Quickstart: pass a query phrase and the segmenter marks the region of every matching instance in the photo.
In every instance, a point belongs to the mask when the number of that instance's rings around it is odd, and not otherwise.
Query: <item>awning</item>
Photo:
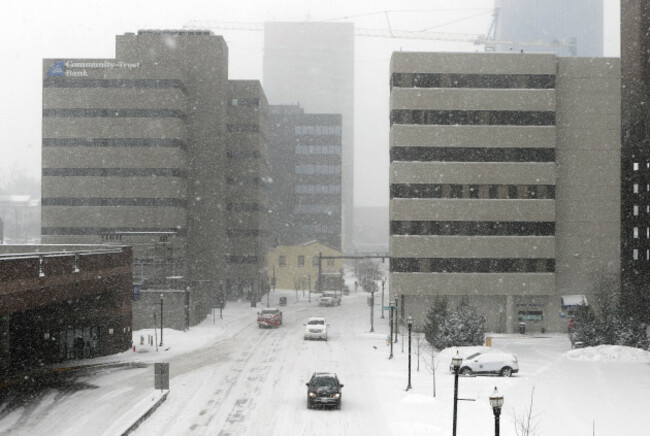
[[[588,305],[587,298],[583,295],[565,295],[561,297],[562,305],[563,309],[567,309],[574,308],[581,305]]]

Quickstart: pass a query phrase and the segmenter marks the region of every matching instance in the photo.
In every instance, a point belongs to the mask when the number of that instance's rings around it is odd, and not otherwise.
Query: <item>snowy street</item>
[[[375,308],[375,332],[370,334],[370,316],[365,293],[351,293],[338,307],[319,307],[313,295],[311,303],[289,291],[275,291],[272,302],[285,294],[290,302],[283,310],[283,325],[277,329],[259,329],[255,321],[257,311],[266,306],[266,299],[254,309],[247,303],[228,303],[222,318],[210,319],[186,333],[165,329],[165,344],[158,353],[150,345],[139,345],[140,335],[154,334],[150,331],[133,332],[137,351],[106,357],[99,361],[133,363],[125,367],[110,366],[78,375],[72,387],[45,389],[34,401],[0,408],[0,433],[11,435],[117,435],[133,422],[133,410],[146,408],[153,399],[153,362],[170,362],[170,391],[166,401],[132,434],[197,435],[451,435],[454,378],[448,368],[454,350],[448,349],[436,355],[436,398],[433,397],[433,378],[424,362],[431,362],[430,352],[422,352],[418,372],[415,339],[412,354],[412,390],[407,392],[407,340],[400,335],[400,342],[394,345],[394,359],[388,359],[390,347],[386,345],[388,314],[382,321],[379,304]],[[487,399],[496,385],[505,398],[501,421],[501,436],[515,435],[515,422],[520,421],[527,410],[534,387],[533,420],[538,435],[591,435],[594,427],[596,435],[632,435],[650,427],[650,417],[645,411],[650,391],[650,352],[618,347],[572,350],[565,335],[528,336],[516,335],[495,335],[492,348],[514,352],[519,357],[520,372],[511,378],[491,377],[460,377],[458,397],[476,401],[459,401],[457,435],[494,435],[494,418]],[[306,383],[313,371],[334,371],[344,385],[342,410],[308,410],[306,406]],[[304,324],[309,316],[324,316],[329,324],[328,341],[303,341]]]

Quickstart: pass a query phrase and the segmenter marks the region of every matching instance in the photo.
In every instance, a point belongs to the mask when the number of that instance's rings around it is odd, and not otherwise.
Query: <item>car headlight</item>
[[[316,395],[314,392],[309,392],[309,397],[313,398],[317,396]]]
[[[340,398],[340,393],[335,393],[333,396],[333,398],[337,399]]]

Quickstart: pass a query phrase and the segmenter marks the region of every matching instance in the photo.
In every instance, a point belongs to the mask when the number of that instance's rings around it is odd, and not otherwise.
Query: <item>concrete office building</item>
[[[350,23],[267,22],[264,26],[264,42],[263,85],[270,104],[275,105],[299,105],[308,113],[342,114],[342,193],[342,242],[342,251],[353,250],[354,134],[354,25]]]
[[[140,31],[136,34],[125,34],[116,37],[116,57],[112,59],[48,59],[43,61],[43,126],[42,241],[49,243],[125,242],[134,245],[136,272],[141,280],[153,278],[147,273],[147,264],[166,264],[153,286],[158,286],[170,276],[183,278],[190,289],[190,324],[198,323],[208,313],[220,282],[225,281],[226,265],[227,177],[232,168],[226,153],[227,140],[232,140],[227,128],[230,89],[228,81],[228,50],[223,38],[206,31]]]
[[[508,54],[396,53],[391,58],[390,215],[391,297],[400,299],[400,317],[411,315],[421,325],[436,296],[447,296],[453,305],[466,296],[485,320],[487,331],[514,332],[522,321],[529,331],[566,331],[566,315],[575,294],[590,300],[599,285],[619,274],[620,134],[619,59],[558,57],[550,54]]]
[[[650,116],[647,104],[650,94],[650,36],[647,31],[650,26],[650,5],[644,0],[622,0],[621,5],[622,129],[621,194],[621,285],[623,292],[636,296],[638,300],[645,308],[646,320],[650,322],[650,291],[648,287],[648,279],[650,272]]]
[[[495,47],[498,52],[520,52],[535,52],[554,53],[559,56],[603,57],[604,33],[604,11],[603,0],[495,0],[495,40],[512,42],[508,44],[499,44]]]
[[[267,284],[266,263],[266,254],[268,250],[269,225],[268,221],[270,176],[269,176],[267,143],[268,137],[268,105],[259,81],[230,81],[226,144],[227,168],[226,240],[227,244],[226,254],[227,276],[225,286],[228,297],[241,296],[245,289],[258,293],[263,292]]]
[[[271,188],[271,245],[295,245],[314,240],[340,251],[342,243],[342,161],[342,115],[305,113],[301,107],[296,105],[270,106],[270,140],[269,148],[272,183]]]

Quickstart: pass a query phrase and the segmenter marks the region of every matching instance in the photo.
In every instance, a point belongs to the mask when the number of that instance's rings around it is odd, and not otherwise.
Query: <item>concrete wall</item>
[[[620,113],[620,59],[559,58],[557,88],[557,179],[556,202],[557,224],[556,230],[557,250],[556,260],[557,295],[592,294],[600,283],[613,281],[618,283],[620,271],[620,206],[621,202],[620,183],[621,178]]]
[[[554,259],[554,269],[546,272],[432,272],[392,271],[390,277],[391,297],[402,300],[400,316],[412,315],[420,325],[435,296],[448,296],[453,303],[465,295],[484,317],[488,330],[510,332],[517,331],[520,317],[531,311],[544,313],[540,321],[526,321],[530,331],[565,331],[566,323],[561,306],[561,295],[589,294],[598,280],[616,274],[618,269],[620,148],[618,122],[620,109],[619,84],[620,67],[616,59],[557,58],[552,55],[518,54],[493,54],[411,53],[394,53],[391,62],[391,74],[427,73],[441,74],[440,83],[433,88],[402,88],[413,84],[406,78],[391,88],[391,110],[438,110],[540,111],[556,115],[552,125],[447,125],[399,124],[410,118],[395,117],[391,129],[391,147],[461,147],[554,149],[555,162],[515,162],[391,161],[390,184],[434,184],[479,185],[479,198],[406,198],[391,198],[390,221],[457,221],[555,223],[555,233],[549,236],[497,235],[482,236],[399,234],[390,236],[390,254],[394,264],[402,258],[425,260],[415,268],[426,268],[426,259]],[[446,74],[554,76],[554,87],[545,89],[493,88],[457,88],[445,82]],[[520,196],[522,185],[547,185],[555,188],[555,196],[548,198],[523,198],[487,197],[480,185],[516,185]]]

